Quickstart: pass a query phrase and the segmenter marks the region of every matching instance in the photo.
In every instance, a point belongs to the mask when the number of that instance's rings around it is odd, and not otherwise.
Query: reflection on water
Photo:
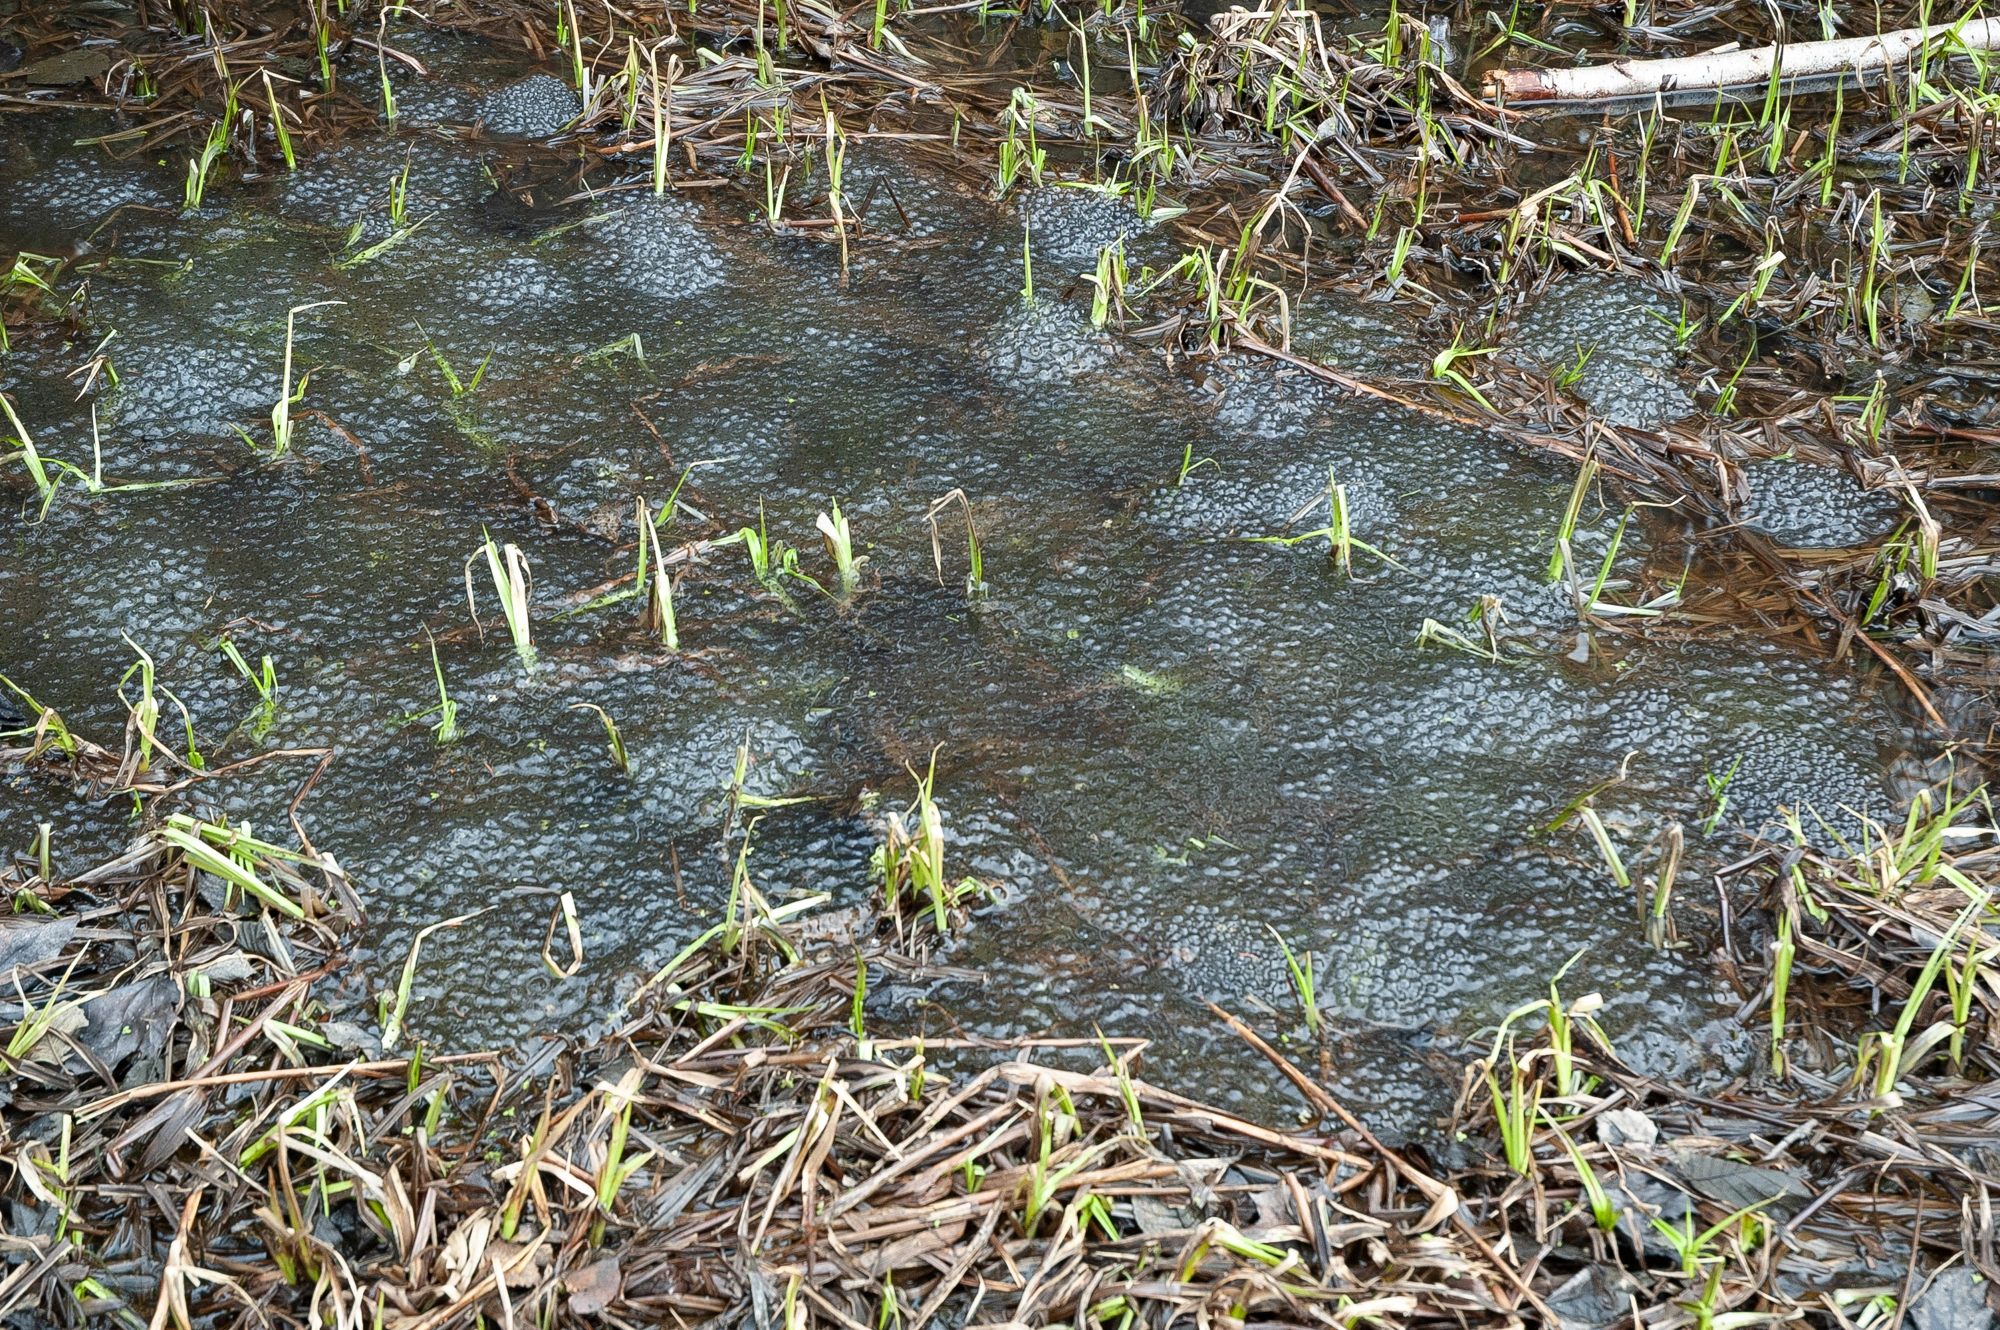
[[[310,835],[357,875],[378,916],[370,961],[341,994],[358,1007],[424,921],[494,903],[493,914],[428,944],[411,1022],[426,1037],[463,1044],[585,1024],[714,915],[728,882],[714,836],[736,745],[749,745],[756,791],[816,797],[763,819],[752,863],[773,898],[822,889],[857,900],[872,842],[863,808],[902,797],[934,746],[955,867],[1006,887],[948,959],[987,970],[987,984],[882,985],[875,1001],[933,1029],[1149,1034],[1152,1073],[1217,1097],[1277,1098],[1269,1071],[1216,1034],[1201,997],[1299,1026],[1273,930],[1317,958],[1341,1090],[1408,1126],[1454,1086],[1446,1055],[1588,946],[1570,984],[1603,990],[1620,1048],[1643,1066],[1724,1069],[1734,1053],[1702,964],[1644,948],[1634,910],[1574,831],[1537,835],[1560,807],[1626,768],[1598,806],[1634,861],[1665,819],[1705,816],[1704,776],[1737,760],[1729,816],[1759,824],[1781,802],[1874,807],[1902,727],[1876,685],[1749,639],[1678,645],[1609,638],[1577,665],[1574,616],[1543,574],[1570,474],[1502,443],[1340,398],[1315,382],[1246,360],[1186,366],[1092,330],[1078,273],[1122,234],[1136,264],[1172,261],[1172,239],[1100,195],[1053,189],[1031,201],[1038,306],[1021,304],[1022,217],[858,140],[852,178],[894,186],[842,289],[837,248],[752,225],[762,188],[611,192],[561,209],[493,193],[494,147],[422,134],[342,145],[288,175],[219,190],[185,217],[168,170],[68,149],[75,124],[18,121],[7,127],[0,246],[113,256],[91,279],[78,340],[24,336],[0,374],[48,454],[88,458],[91,410],[67,377],[106,333],[119,384],[95,391],[107,473],[123,480],[226,477],[187,489],[63,499],[41,526],[14,517],[0,561],[0,668],[96,736],[115,739],[128,632],[191,711],[213,761],[261,747],[335,745],[339,760],[303,808]],[[681,658],[647,645],[626,604],[558,619],[555,610],[632,568],[632,495],[660,502],[692,463],[671,539],[764,523],[827,580],[813,517],[838,498],[868,556],[865,592],[847,609],[796,583],[792,610],[757,588],[737,547],[691,566],[679,591]],[[483,526],[529,555],[541,662],[530,677],[501,640],[468,631],[463,569]],[[49,818],[70,867],[124,838],[126,806],[84,806],[48,783],[13,777],[0,794],[10,832]],[[419,52],[438,76],[398,102],[463,124],[519,71],[437,36]],[[1257,545],[1327,485],[1329,468],[1347,487],[1357,535],[1394,557],[1341,574],[1318,546]],[[1391,310],[1310,296],[1299,311],[1301,336],[1350,362],[1407,360]],[[321,299],[347,303],[300,317],[297,357],[311,372],[295,456],[259,466],[233,428],[263,440],[282,365],[286,309]],[[1484,594],[1502,597],[1518,665],[1413,646],[1424,618],[1457,623]],[[946,524],[940,587],[924,511],[954,486],[970,495],[991,590],[968,603],[961,531]],[[256,699],[212,646],[222,632],[279,666],[281,710],[266,734],[230,733]],[[553,981],[536,949],[554,892],[575,892],[590,959],[576,980]],[[216,787],[228,814],[276,827],[304,769],[294,763]],[[424,626],[433,628],[466,739],[442,751],[410,716],[436,701]],[[409,161],[412,232],[365,266],[336,268],[349,246],[392,237],[387,186]],[[1606,354],[1621,401],[1644,388],[1636,335]],[[617,774],[581,701],[615,716],[632,758]],[[1577,543],[1594,566],[1617,519],[1590,504]],[[1629,534],[1617,571],[1632,574],[1649,552]],[[501,104],[526,117],[551,113],[524,93]]]

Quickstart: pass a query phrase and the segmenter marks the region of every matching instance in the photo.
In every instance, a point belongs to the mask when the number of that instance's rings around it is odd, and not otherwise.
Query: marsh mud
[[[402,132],[355,138],[182,204],[181,159],[73,145],[104,129],[88,116],[13,118],[0,128],[0,248],[91,260],[68,323],[17,336],[0,377],[44,454],[90,468],[94,421],[107,483],[200,482],[92,495],[69,483],[42,521],[24,488],[9,488],[0,558],[0,670],[112,748],[127,724],[118,685],[143,647],[214,767],[267,749],[333,747],[336,760],[299,809],[312,840],[354,874],[375,926],[332,1002],[363,1014],[424,923],[490,910],[426,944],[410,1024],[437,1048],[586,1030],[721,911],[730,879],[716,835],[740,744],[752,793],[810,799],[762,813],[749,864],[769,898],[866,892],[871,811],[906,800],[934,755],[952,869],[993,889],[973,928],[934,959],[983,974],[879,984],[870,1009],[933,1032],[1150,1036],[1149,1077],[1217,1102],[1282,1100],[1271,1071],[1208,1017],[1202,998],[1263,1010],[1303,1040],[1277,936],[1319,966],[1335,1088],[1386,1124],[1419,1125],[1457,1088],[1454,1051],[1584,953],[1564,988],[1604,993],[1603,1023],[1634,1066],[1693,1079],[1734,1076],[1749,1050],[1710,965],[1704,890],[1684,885],[1681,950],[1656,951],[1579,825],[1549,826],[1588,790],[1636,868],[1668,821],[1686,825],[1695,859],[1786,806],[1881,811],[1926,776],[1900,696],[1883,676],[1735,629],[1588,641],[1547,566],[1574,468],[1245,357],[1188,362],[1091,326],[1084,272],[1121,235],[1134,268],[1177,258],[1176,238],[1117,199],[1055,186],[998,204],[935,161],[855,133],[844,192],[870,202],[847,272],[826,233],[765,227],[762,178],[654,196],[640,179],[574,182],[529,144],[569,108],[517,61],[445,34],[407,41],[429,77],[394,65]],[[638,629],[631,600],[558,618],[635,565],[634,499],[660,506],[684,474],[669,544],[758,526],[800,550],[800,570],[835,585],[813,523],[837,499],[868,559],[851,605],[795,579],[767,592],[732,546],[685,566],[675,656]],[[1657,309],[1638,286],[1553,291],[1515,334],[1522,357],[1557,364],[1598,343],[1577,391],[1612,417],[1649,424],[1690,410]],[[1769,463],[1750,482],[1772,534],[1803,546],[1878,538],[1896,520],[1828,478]],[[10,774],[0,799],[12,847],[52,822],[57,862],[85,866],[130,837],[131,799],[84,800],[44,778]],[[1299,344],[1338,364],[1399,366],[1425,358],[1384,305],[1310,293],[1292,314]],[[466,610],[466,567],[484,529],[523,550],[533,570],[534,666],[508,647],[482,563],[473,567],[484,640]],[[267,762],[202,797],[273,832],[313,760]],[[1359,549],[1350,575],[1315,540],[1288,547],[1245,538],[1311,530],[1330,474],[1346,487]],[[1483,595],[1500,597],[1502,663],[1417,642],[1426,618],[1462,628]],[[296,319],[295,372],[308,375],[289,456],[267,455],[290,308],[328,301]],[[539,953],[558,892],[575,894],[587,959],[574,979],[554,979]],[[1667,518],[1627,528],[1611,576],[1658,583]],[[969,595],[962,517],[940,516],[941,577],[925,513],[953,488],[969,496],[987,586]],[[1574,543],[1594,570],[1618,527],[1616,500],[1592,493]],[[422,712],[436,701],[428,629],[465,737],[441,748]],[[271,714],[216,647],[225,635],[280,681]],[[617,772],[596,713],[614,716],[631,761]],[[1714,843],[1712,776],[1733,771]],[[1023,302],[1024,209],[1036,297]]]

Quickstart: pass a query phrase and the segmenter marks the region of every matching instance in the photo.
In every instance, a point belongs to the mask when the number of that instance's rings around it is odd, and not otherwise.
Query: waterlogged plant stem
[[[1796,927],[1796,910],[1788,909],[1780,916],[1778,936],[1773,949],[1772,968],[1772,994],[1770,1008],[1771,1071],[1773,1076],[1783,1076],[1785,1068],[1783,1048],[1790,977],[1796,953],[1794,934]]]
[[[50,478],[29,432],[20,420],[5,392],[0,392],[0,409],[4,411],[22,448],[21,457],[36,485],[37,491],[43,501],[41,513],[45,516],[54,498],[58,482]]]
[[[400,1043],[413,987],[415,971],[422,943],[439,930],[458,927],[498,907],[489,906],[477,911],[433,923],[419,930],[413,938],[397,987],[393,995],[385,992],[379,996],[379,1014],[382,1031],[381,1043],[385,1050],[393,1050]]]
[[[1632,884],[1629,874],[1597,811],[1586,802],[1576,811],[1589,829],[1612,877],[1621,890],[1630,891]]]
[[[578,702],[571,705],[570,710],[584,710],[596,712],[606,733],[607,742],[614,766],[622,775],[630,770],[629,757],[616,723],[607,711],[595,704]]]
[[[294,352],[295,322],[297,314],[319,308],[345,305],[345,300],[326,300],[293,307],[287,313],[286,336],[280,399],[274,405],[271,415],[273,438],[273,459],[284,456],[290,449],[292,436],[291,407],[303,397],[307,380],[302,379],[295,394],[292,387]]]
[[[977,595],[986,589],[981,548],[974,525],[968,497],[962,488],[955,488],[931,503],[925,518],[931,534],[935,566],[939,585],[945,585],[942,569],[941,537],[937,518],[952,504],[956,503],[961,507],[966,523],[968,561],[969,567],[966,582],[968,596]]]
[[[1646,922],[1646,941],[1656,947],[1666,948],[1672,937],[1672,923],[1669,909],[1684,847],[1684,834],[1680,822],[1671,822],[1665,831],[1661,862],[1656,877],[1654,890]]]
[[[652,577],[651,611],[658,617],[658,627],[662,643],[669,651],[678,652],[679,645],[672,578],[665,565],[656,522],[642,498],[640,504],[641,515],[656,554]],[[670,497],[668,508],[670,512],[673,501]]]

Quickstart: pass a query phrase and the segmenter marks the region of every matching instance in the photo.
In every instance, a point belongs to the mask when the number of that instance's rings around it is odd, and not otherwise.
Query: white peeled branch
[[[1542,101],[1593,101],[1764,84],[1771,78],[1775,64],[1781,80],[1848,74],[1864,77],[1907,62],[1926,41],[1966,49],[1991,49],[2000,45],[2000,19],[1981,19],[1955,24],[1901,30],[1880,36],[1800,43],[1658,60],[1620,59],[1607,64],[1573,68],[1494,70],[1485,75],[1483,92],[1511,103]]]

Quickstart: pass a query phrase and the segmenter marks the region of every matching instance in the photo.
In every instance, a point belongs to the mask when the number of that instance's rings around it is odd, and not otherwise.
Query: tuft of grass
[[[799,569],[797,550],[780,539],[770,537],[763,525],[760,506],[760,528],[741,527],[736,533],[711,543],[713,547],[735,544],[743,544],[755,580],[789,609],[797,609],[784,582],[787,577],[796,578],[817,587],[818,583]]]
[[[1404,569],[1402,565],[1375,546],[1353,536],[1351,514],[1345,485],[1337,481],[1330,466],[1328,483],[1323,499],[1311,501],[1294,515],[1293,521],[1323,502],[1328,506],[1329,526],[1295,535],[1250,537],[1244,538],[1255,543],[1267,543],[1288,547],[1319,538],[1326,538],[1329,542],[1328,553],[1348,576],[1353,576],[1353,552],[1358,549],[1393,567]]]
[[[494,352],[490,351],[475,369],[469,380],[461,380],[452,365],[426,333],[425,346],[454,399],[463,398],[476,392],[491,362]]]
[[[408,195],[409,178],[413,162],[413,147],[406,151],[406,163],[401,172],[390,181],[389,213],[392,226],[399,227],[405,224]]]
[[[642,616],[642,626],[657,627],[663,645],[670,651],[679,651],[678,631],[673,595],[673,579],[664,564],[664,556],[655,520],[642,497],[639,501],[641,536],[642,543],[649,540],[654,554],[654,564],[651,575],[649,600]],[[647,583],[642,549],[640,584],[643,589]],[[668,510],[671,519],[671,498]]]
[[[642,338],[639,333],[633,332],[624,337],[585,353],[579,363],[608,361],[620,355],[629,357],[643,367],[648,363]]]
[[[427,217],[399,228],[382,240],[362,250],[335,261],[334,266],[338,271],[349,271],[369,263],[402,243],[431,220]],[[358,227],[355,235],[358,239]]]
[[[653,141],[652,187],[656,197],[664,195],[668,180],[668,152],[671,136],[671,98],[673,85],[679,69],[678,56],[670,56],[667,78],[663,81],[660,76],[657,46],[648,46],[646,52],[651,98]]]
[[[867,560],[867,556],[854,555],[851,529],[836,500],[832,505],[831,517],[823,511],[817,516],[816,527],[823,535],[828,552],[836,566],[840,590],[839,600],[851,600],[859,585],[859,565]]]
[[[1082,275],[1094,288],[1091,318],[1093,327],[1102,329],[1115,311],[1123,311],[1127,275],[1123,237],[1113,244],[1100,249],[1095,273]]]
[[[67,1013],[81,1006],[85,999],[68,1002],[59,1001],[75,965],[83,958],[80,953],[71,962],[39,1008],[23,999],[23,1015],[0,1054],[0,1058],[11,1072],[21,1060],[31,1055],[38,1044]]]
[[[533,652],[528,603],[530,576],[527,560],[518,547],[511,542],[500,548],[483,529],[483,544],[465,561],[464,576],[468,605],[483,641],[483,628],[479,623],[473,588],[472,564],[484,555],[512,642],[525,664],[532,663]]]
[[[135,644],[127,633],[123,638],[139,657],[120,679],[119,688],[120,699],[127,707],[131,729],[127,734],[136,733],[139,738],[139,747],[134,770],[142,774],[149,771],[152,753],[156,750],[163,756],[172,761],[172,751],[158,739],[156,732],[161,709],[155,694],[156,672],[151,656]],[[125,696],[125,687],[136,673],[139,679],[139,696],[136,702]]]
[[[301,858],[297,853],[253,837],[248,829],[204,822],[182,814],[172,814],[158,832],[160,838],[179,849],[189,864],[220,879],[228,886],[293,919],[304,919],[304,910],[278,888],[265,882],[258,872],[273,861]]]
[[[1267,928],[1281,948],[1295,994],[1298,998],[1308,1030],[1316,1037],[1322,1032],[1324,1019],[1316,998],[1312,952],[1303,952],[1303,959],[1293,952],[1286,940],[1273,926],[1267,924]]]
[[[644,1074],[640,1067],[628,1068],[615,1087],[605,1092],[606,1111],[611,1116],[611,1131],[603,1162],[598,1171],[597,1202],[603,1214],[610,1215],[619,1192],[633,1174],[655,1156],[650,1148],[630,1158],[625,1157],[629,1135],[631,1115]]]
[[[1703,779],[1711,804],[1711,811],[1702,824],[1703,837],[1712,837],[1730,803],[1728,789],[1742,761],[1742,755],[1738,754],[1726,771],[1719,775],[1713,772],[1705,773]]]
[[[866,1028],[865,1015],[865,1004],[868,987],[868,976],[866,960],[857,947],[855,959],[855,977],[849,1012],[849,1029],[857,1044],[857,1056],[866,1059],[873,1055]]]
[[[1514,1055],[1511,1039],[1503,1043],[1497,1039],[1493,1051],[1482,1063],[1482,1071],[1508,1166],[1523,1177],[1533,1177],[1535,1168],[1532,1146],[1535,1118],[1540,1106],[1541,1084],[1539,1078],[1529,1076]],[[1510,1079],[1503,1083],[1495,1069],[1503,1060]]]
[[[1578,816],[1585,822],[1614,881],[1622,891],[1629,891],[1633,888],[1630,875],[1595,808],[1586,802],[1577,809]]]
[[[1195,460],[1192,451],[1192,442],[1184,444],[1184,451],[1175,485],[1177,489],[1183,487],[1190,475],[1204,465],[1214,466],[1219,475],[1222,471],[1219,462],[1212,457],[1206,456]]]
[[[579,919],[573,893],[564,890],[560,894],[556,909],[552,911],[541,954],[546,969],[559,981],[571,979],[580,971],[585,958]],[[571,964],[566,968],[557,964],[552,953],[556,924],[559,918],[564,924],[571,951]]]
[[[1894,1030],[1865,1035],[1855,1069],[1858,1082],[1874,1060],[1874,1096],[1881,1101],[1893,1098],[1897,1083],[1954,1034],[1953,1022],[1939,1020],[1911,1040],[1915,1020],[1926,1004],[1929,994],[1951,957],[1962,929],[1991,902],[1991,894],[1978,888],[1954,870],[1946,871],[1972,898],[1938,942],[1914,984]]]
[[[436,743],[441,747],[456,742],[462,733],[457,721],[457,705],[449,695],[435,641],[427,629],[439,699],[435,706],[410,718],[415,719],[435,712],[439,717],[439,722],[433,731]]]
[[[206,770],[206,762],[199,751],[191,713],[182,700],[171,690],[161,685],[160,690],[176,707],[182,717],[186,747],[185,763],[191,769],[197,771]]]
[[[1783,1076],[1785,1068],[1783,1043],[1786,1026],[1789,984],[1796,951],[1794,936],[1796,925],[1796,910],[1787,908],[1780,916],[1777,935],[1772,954],[1772,992],[1770,1010],[1771,1071],[1774,1076]]]
[[[34,723],[32,727],[16,731],[0,732],[0,737],[30,736],[35,740],[31,756],[38,754],[47,745],[53,745],[67,756],[74,756],[78,750],[77,741],[55,710],[43,706],[34,697],[5,675],[0,673],[0,683],[21,700]]]
[[[228,146],[227,121],[212,124],[201,151],[190,157],[184,189],[184,211],[192,211],[201,207],[209,175],[217,159],[223,155]]]
[[[272,655],[263,654],[260,671],[253,671],[234,642],[228,638],[222,638],[219,644],[219,650],[245,680],[251,684],[258,694],[263,708],[274,707],[277,688],[277,676]]]
[[[397,118],[397,110],[392,87],[387,71],[386,44],[386,25],[392,11],[392,6],[384,5],[380,11],[378,23],[378,36],[375,44],[378,58],[378,74],[384,117],[387,124],[393,129]]]
[[[1612,1202],[1595,1172],[1568,1135],[1546,1109],[1541,1109],[1541,1117],[1563,1146],[1578,1174],[1585,1196],[1589,1203],[1593,1220],[1601,1232],[1610,1233],[1616,1226],[1620,1212]]]
[[[1024,303],[1032,304],[1035,298],[1034,293],[1032,265],[1031,228],[1029,210],[1023,207],[1023,235],[1022,256],[1023,284],[1021,294]]]
[[[268,69],[262,73],[274,133],[289,170],[296,171],[296,156]]]
[[[1453,345],[1439,352],[1433,359],[1431,366],[1431,376],[1438,381],[1448,383],[1464,392],[1490,413],[1497,415],[1501,414],[1458,366],[1463,361],[1497,353],[1497,347],[1467,348],[1455,341]]]
[[[871,868],[882,884],[884,910],[900,919],[899,904],[906,894],[922,909],[928,904],[935,929],[941,936],[948,932],[950,910],[982,889],[980,882],[968,876],[954,885],[946,882],[944,863],[944,838],[941,813],[933,797],[937,750],[933,751],[928,772],[921,778],[911,769],[917,792],[909,808],[883,818],[883,839],[871,857]]]
[[[1482,596],[1466,617],[1467,621],[1484,627],[1485,639],[1483,643],[1466,632],[1428,617],[1421,624],[1416,643],[1417,647],[1437,646],[1459,651],[1492,663],[1511,664],[1527,659],[1525,655],[1508,655],[1502,652],[1498,635],[1499,627],[1508,621],[1500,595],[1488,594]]]
[[[1581,510],[1598,470],[1598,464],[1593,457],[1586,457],[1580,468],[1559,525],[1545,579],[1553,584],[1562,578],[1570,562],[1570,545]]]

